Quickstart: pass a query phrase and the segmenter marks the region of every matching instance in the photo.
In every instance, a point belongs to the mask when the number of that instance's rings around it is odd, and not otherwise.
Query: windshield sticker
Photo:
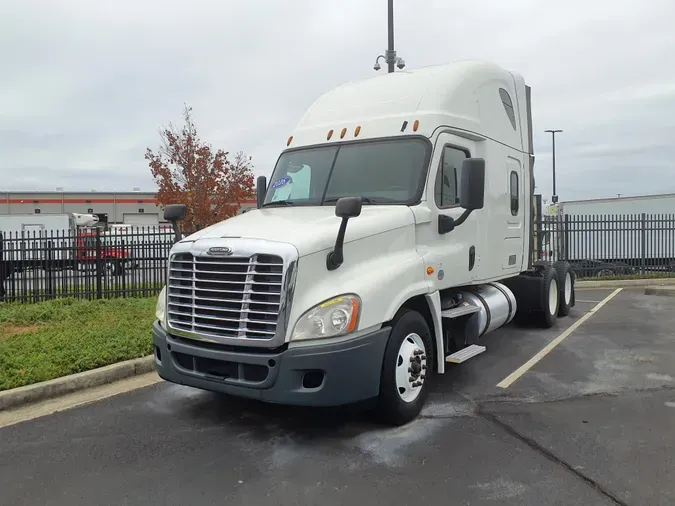
[[[272,189],[278,189],[283,187],[290,183],[291,183],[292,179],[288,176],[284,176],[276,180],[272,185]]]

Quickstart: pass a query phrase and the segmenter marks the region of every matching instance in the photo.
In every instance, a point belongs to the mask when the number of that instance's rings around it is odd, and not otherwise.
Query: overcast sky
[[[183,102],[192,105],[198,129],[213,146],[234,152],[241,149],[253,157],[256,174],[269,174],[289,134],[307,106],[322,93],[346,81],[372,76],[373,59],[386,48],[386,0],[191,0],[118,0],[114,2],[83,0],[2,0],[0,31],[0,190],[52,190],[61,185],[68,190],[129,191],[135,186],[149,192],[155,189],[144,156],[146,147],[157,148],[160,125],[179,121]],[[557,185],[561,200],[675,191],[675,2],[671,0],[637,0],[544,2],[540,0],[485,0],[459,3],[445,0],[396,0],[396,49],[411,68],[462,59],[487,59],[523,74],[533,93],[537,191],[551,197],[551,139],[544,129],[564,129],[557,137]]]

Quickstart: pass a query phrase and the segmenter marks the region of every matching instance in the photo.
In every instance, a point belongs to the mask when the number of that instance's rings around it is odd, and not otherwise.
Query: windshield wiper
[[[380,203],[368,197],[361,197],[363,203],[376,205]],[[329,203],[334,203],[338,201],[338,200],[343,197],[332,197],[324,200],[324,204]]]
[[[288,200],[278,200],[280,201],[275,201],[264,204],[263,205],[262,207],[272,207],[289,206],[293,206],[295,202]]]

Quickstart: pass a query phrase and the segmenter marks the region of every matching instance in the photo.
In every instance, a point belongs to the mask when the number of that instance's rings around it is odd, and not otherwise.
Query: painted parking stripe
[[[496,386],[502,388],[508,388],[514,382],[541,360],[565,339],[594,314],[619,293],[623,288],[616,288],[611,294],[601,301],[588,312],[575,322],[561,334],[528,361],[505,378],[500,382]]]

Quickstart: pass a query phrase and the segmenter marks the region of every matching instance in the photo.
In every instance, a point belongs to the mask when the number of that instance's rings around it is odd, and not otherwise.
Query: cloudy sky
[[[256,173],[268,176],[287,137],[307,106],[322,93],[344,82],[373,75],[373,60],[386,46],[386,0],[191,0],[118,0],[114,2],[83,0],[2,0],[0,24],[0,190],[51,190],[60,185],[68,190],[129,191],[135,186],[151,192],[154,187],[144,156],[145,147],[157,148],[160,125],[179,121],[183,102],[192,105],[201,136],[218,148],[232,151],[243,150],[253,157]],[[462,3],[443,0],[396,0],[396,49],[411,68],[470,58],[488,59],[522,74],[533,89],[537,191],[551,197],[551,139],[544,129],[564,129],[557,137],[557,185],[561,200],[675,191],[675,2],[671,0],[637,0],[544,2],[540,0],[476,0]]]

